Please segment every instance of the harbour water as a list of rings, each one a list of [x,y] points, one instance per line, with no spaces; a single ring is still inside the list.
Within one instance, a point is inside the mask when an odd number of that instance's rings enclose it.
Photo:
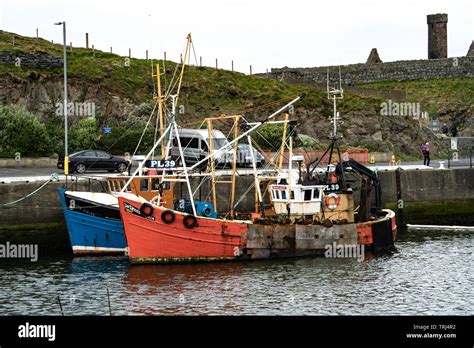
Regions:
[[[391,254],[375,256],[366,253],[365,260],[312,258],[285,260],[176,265],[153,265],[131,266],[125,257],[76,258],[57,256],[46,258],[40,254],[38,262],[19,260],[0,260],[0,315],[61,315],[61,305],[64,315],[158,315],[474,315],[473,259],[474,233],[467,231],[417,231],[400,236],[396,243],[397,251]]]

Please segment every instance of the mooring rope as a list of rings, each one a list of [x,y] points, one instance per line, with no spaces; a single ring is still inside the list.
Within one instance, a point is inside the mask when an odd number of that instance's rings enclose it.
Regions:
[[[39,191],[52,181],[59,181],[59,177],[57,173],[53,173],[49,176],[51,177],[38,188],[32,192],[27,195],[16,200],[8,203],[0,204],[0,208],[12,205],[21,201],[22,201],[38,192]]]

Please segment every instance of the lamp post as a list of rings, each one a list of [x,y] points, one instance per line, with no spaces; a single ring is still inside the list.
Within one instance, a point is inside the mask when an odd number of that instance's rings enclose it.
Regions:
[[[58,22],[54,25],[63,25],[63,49],[64,75],[64,116],[65,138],[65,142],[64,165],[64,171],[65,175],[68,175],[69,168],[68,165],[68,125],[67,102],[67,69],[66,46],[66,22]]]

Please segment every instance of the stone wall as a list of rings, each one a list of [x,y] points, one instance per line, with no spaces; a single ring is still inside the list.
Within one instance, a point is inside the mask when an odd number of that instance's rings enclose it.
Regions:
[[[20,52],[0,51],[0,64],[13,65],[24,67],[45,69],[58,68],[63,66],[63,60],[56,56],[51,55],[45,52]]]
[[[423,60],[399,61],[375,64],[354,64],[341,66],[341,73],[342,83],[346,85],[353,85],[361,83],[367,83],[385,81],[421,80],[441,78],[460,77],[474,77],[474,57],[456,57],[452,58]],[[330,78],[331,83],[337,83],[339,77],[338,72],[339,67],[335,66],[329,67],[299,68],[273,68],[268,75],[271,78],[287,82],[310,84],[326,84],[327,74],[327,69],[329,68]]]

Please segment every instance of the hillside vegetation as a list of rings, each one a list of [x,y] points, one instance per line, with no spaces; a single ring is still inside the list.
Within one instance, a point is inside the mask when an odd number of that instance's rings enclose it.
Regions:
[[[95,126],[96,133],[90,137],[93,146],[100,146],[119,153],[133,150],[155,104],[156,78],[151,76],[152,66],[159,62],[165,73],[161,78],[164,91],[168,88],[171,79],[180,66],[173,62],[132,59],[96,50],[73,47],[72,54],[68,48],[68,76],[69,100],[76,103],[91,102],[95,103],[95,121],[83,121],[80,116],[72,115],[70,119],[71,128],[86,127],[89,133]],[[332,103],[328,101],[324,89],[296,86],[256,76],[205,67],[187,66],[179,102],[181,112],[178,116],[178,124],[196,127],[203,118],[223,114],[242,114],[249,120],[261,119],[274,111],[298,94],[305,93],[306,97],[295,105],[295,113],[291,116],[299,122],[298,131],[315,139],[312,147],[321,147],[328,142],[328,136],[332,127],[328,119],[332,114]],[[380,115],[380,105],[387,100],[383,95],[360,93],[347,93],[338,106],[342,121],[340,128],[347,146],[363,146],[372,151],[390,151],[406,156],[418,154],[420,144],[430,138],[434,143],[433,150],[441,146],[432,132],[410,117],[389,117]],[[33,114],[47,129],[51,146],[44,154],[61,152],[63,119],[57,112],[57,103],[62,103],[62,68],[52,69],[36,69],[0,64],[0,92],[6,105],[18,107]],[[439,116],[444,120],[457,119],[462,130],[472,115],[474,95],[474,78],[421,81],[393,82],[364,85],[365,89],[406,91],[407,100],[421,102],[423,111],[429,111],[431,116]],[[29,38],[0,31],[0,51],[21,52],[43,52],[62,57],[62,46],[42,39]],[[153,129],[146,134],[142,150],[153,142]],[[113,127],[113,134],[106,136],[101,133],[101,127]],[[76,141],[77,146],[84,146],[83,141]],[[77,129],[75,134],[85,134]],[[15,35],[15,47],[11,44]]]

